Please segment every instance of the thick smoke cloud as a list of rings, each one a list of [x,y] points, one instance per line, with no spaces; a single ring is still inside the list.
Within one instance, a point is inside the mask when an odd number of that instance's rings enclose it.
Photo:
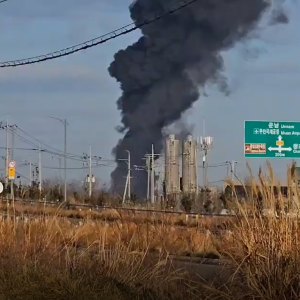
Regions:
[[[160,153],[163,147],[163,129],[181,118],[182,114],[200,97],[199,88],[208,83],[216,83],[222,91],[228,94],[228,88],[226,80],[222,74],[224,65],[220,52],[231,48],[253,30],[270,4],[269,0],[199,0],[189,6],[147,26],[142,28],[142,36],[136,43],[117,53],[109,68],[109,74],[118,81],[122,90],[122,95],[117,103],[122,116],[122,127],[119,131],[125,134],[113,151],[116,157],[118,165],[111,175],[112,181],[112,188],[116,191],[123,191],[127,167],[126,162],[119,160],[127,157],[126,149],[131,152],[132,165],[139,165],[144,164],[143,158],[146,153],[151,153],[151,146],[153,142],[156,153]],[[149,17],[167,10],[177,4],[169,0],[138,0],[130,6],[131,17],[137,25]],[[147,176],[146,172],[133,172],[133,190],[140,195],[145,195]]]
[[[178,140],[182,141],[187,138],[188,135],[192,135],[195,127],[195,124],[191,124],[188,122],[187,117],[186,115],[183,115],[180,120],[179,120],[175,122],[170,126],[163,131],[163,135],[165,139],[166,138],[171,134],[174,134]]]

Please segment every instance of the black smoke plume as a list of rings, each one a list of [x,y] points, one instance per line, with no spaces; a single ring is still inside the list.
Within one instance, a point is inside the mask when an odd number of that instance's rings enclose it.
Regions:
[[[122,127],[118,131],[125,134],[113,151],[117,162],[117,168],[111,173],[112,183],[112,189],[116,191],[123,191],[127,172],[126,161],[122,160],[127,158],[126,150],[131,151],[132,177],[132,183],[134,192],[141,196],[145,196],[147,177],[147,173],[143,171],[134,171],[134,165],[144,165],[143,155],[151,152],[151,144],[154,144],[155,153],[160,153],[163,147],[163,128],[180,119],[182,114],[199,98],[199,87],[209,83],[217,83],[221,90],[228,93],[226,81],[221,73],[223,69],[223,62],[220,52],[231,48],[255,28],[265,11],[269,8],[271,1],[267,0],[198,0],[191,5],[142,28],[142,37],[134,44],[116,53],[114,59],[109,68],[109,74],[118,81],[122,90],[122,94],[117,103],[122,116]],[[137,0],[130,7],[131,18],[136,24],[140,24],[146,19],[176,6],[176,2],[169,0]]]

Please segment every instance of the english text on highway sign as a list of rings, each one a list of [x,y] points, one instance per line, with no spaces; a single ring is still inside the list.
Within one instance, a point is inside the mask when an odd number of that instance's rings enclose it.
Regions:
[[[244,132],[244,157],[261,158],[300,158],[300,122],[265,121],[245,121]]]

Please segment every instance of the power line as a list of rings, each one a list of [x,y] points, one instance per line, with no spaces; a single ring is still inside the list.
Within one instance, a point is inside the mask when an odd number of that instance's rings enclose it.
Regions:
[[[25,179],[29,181],[30,181],[30,179],[16,171],[16,174]],[[0,3],[1,3],[1,2],[0,1]]]
[[[38,148],[37,144],[34,143],[22,136],[16,132],[14,132],[15,136],[25,143],[30,145],[31,146],[36,147],[31,149],[33,150],[31,151],[40,151]],[[42,149],[41,151],[49,154],[58,156],[62,157],[66,156],[62,153],[58,153],[47,149]],[[81,157],[78,155],[69,155],[71,154],[67,155],[67,158],[73,160],[83,162],[85,161],[85,159],[75,158],[77,157]],[[38,141],[37,138],[36,140]]]
[[[48,148],[52,149],[58,152],[64,152],[51,146],[44,143],[37,139],[36,138],[25,131],[18,126],[16,127],[23,133],[37,142],[47,147]]]
[[[108,41],[116,38],[122,35],[125,35],[161,19],[168,15],[180,10],[188,6],[197,1],[198,0],[192,0],[188,1],[186,0],[182,0],[180,5],[170,9],[163,13],[154,17],[148,19],[141,23],[136,25],[134,22],[125,26],[93,39],[70,47],[46,54],[23,59],[1,62],[0,63],[0,68],[14,67],[33,64],[54,59],[73,54],[77,52],[91,48],[104,43]]]
[[[7,2],[9,0],[0,0],[0,4],[4,2]]]
[[[22,150],[27,151],[25,150],[30,151],[39,151],[39,149],[35,148],[26,148],[18,147],[14,147],[15,150]],[[0,147],[0,149],[6,149],[6,147]]]
[[[218,167],[228,166],[228,163],[224,163],[226,162],[223,163],[211,165],[206,166],[209,168],[213,168]],[[198,168],[203,168],[203,166],[198,166]]]
[[[89,169],[89,166],[85,167],[72,167],[66,168],[69,170],[84,170]],[[55,167],[47,166],[42,165],[42,168],[45,169],[61,170],[65,168],[58,167]],[[90,166],[93,168],[106,167],[114,167],[109,165],[104,164],[100,164],[98,165],[94,165]],[[19,166],[27,166],[28,164],[29,163],[25,163],[21,165]],[[37,167],[37,164],[32,163],[32,167],[33,166]]]
[[[62,157],[65,157],[65,154],[64,152],[47,144],[36,138],[32,135],[28,133],[22,129],[18,126],[16,126],[21,132],[37,142],[42,145],[46,147],[54,150],[55,151],[44,149],[43,148],[43,152]],[[86,161],[86,159],[82,157],[84,156],[70,153],[65,153],[67,154],[66,156],[69,159],[78,161],[82,162]],[[38,146],[27,139],[23,137],[21,137],[24,141],[28,141],[31,145],[34,145],[37,149],[38,147]],[[94,161],[98,161],[103,158],[101,158],[97,156],[93,156],[92,159]]]

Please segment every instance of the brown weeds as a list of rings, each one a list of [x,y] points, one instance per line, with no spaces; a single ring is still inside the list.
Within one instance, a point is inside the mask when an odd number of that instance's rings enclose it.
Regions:
[[[176,300],[189,299],[241,299],[298,300],[300,296],[300,235],[298,213],[299,192],[295,180],[295,165],[290,166],[288,170],[288,193],[287,198],[281,194],[280,184],[275,180],[271,165],[267,163],[268,173],[260,172],[257,181],[251,173],[246,202],[242,203],[236,196],[231,199],[230,207],[237,213],[237,218],[202,218],[186,221],[185,216],[158,215],[146,213],[137,214],[115,210],[96,212],[102,217],[96,220],[88,211],[82,212],[84,219],[75,223],[66,218],[59,217],[61,213],[44,213],[44,217],[28,220],[0,221],[0,299],[103,299],[107,300],[124,299],[172,299]],[[227,283],[218,289],[211,283],[201,284],[191,281],[184,272],[173,271],[169,254],[202,256],[205,252],[227,258],[233,275]],[[211,232],[224,222],[230,230],[217,236]]]

